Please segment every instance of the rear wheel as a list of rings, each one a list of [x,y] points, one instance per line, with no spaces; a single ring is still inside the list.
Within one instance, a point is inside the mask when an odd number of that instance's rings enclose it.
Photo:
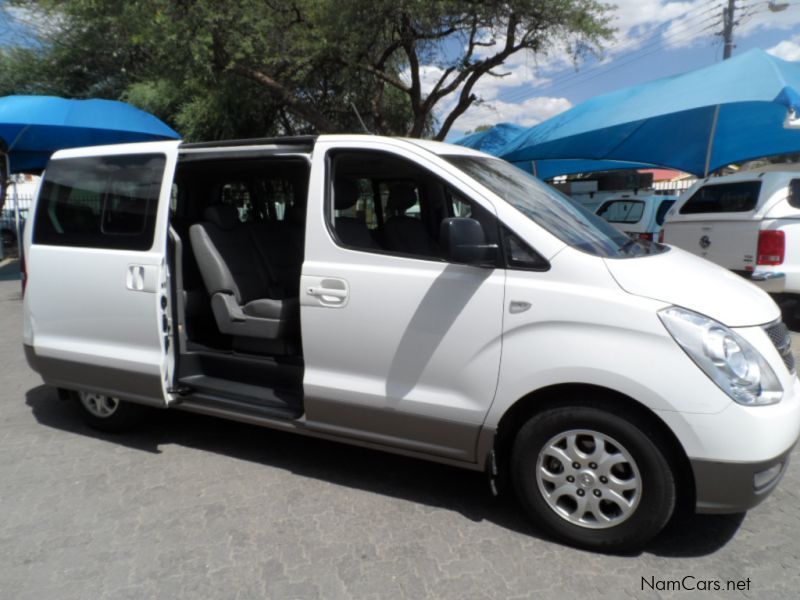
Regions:
[[[598,408],[575,406],[549,410],[533,417],[520,429],[512,449],[511,472],[517,495],[530,516],[554,536],[568,543],[591,549],[618,551],[640,547],[655,536],[668,521],[675,507],[676,488],[673,474],[668,462],[655,441],[657,437],[643,422],[629,417],[625,419]]]
[[[128,430],[139,424],[146,414],[146,408],[140,405],[123,401],[116,397],[91,392],[79,391],[71,394],[82,408],[82,414],[85,422],[93,428],[108,432],[120,432]]]

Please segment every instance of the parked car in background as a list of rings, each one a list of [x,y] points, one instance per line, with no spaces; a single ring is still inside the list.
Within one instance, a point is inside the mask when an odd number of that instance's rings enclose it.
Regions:
[[[677,200],[677,196],[651,194],[642,196],[623,195],[604,202],[597,208],[596,213],[617,229],[636,239],[643,239],[651,241],[657,239],[667,213]]]
[[[683,194],[667,216],[663,232],[663,241],[681,248],[712,261],[744,277],[775,296],[776,301],[795,316],[800,300],[800,171],[757,170],[715,178],[701,180]]]

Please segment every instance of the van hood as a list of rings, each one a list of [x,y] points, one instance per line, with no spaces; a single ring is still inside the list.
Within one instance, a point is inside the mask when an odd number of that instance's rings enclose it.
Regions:
[[[669,251],[657,255],[626,259],[604,259],[613,278],[628,293],[662,301],[706,315],[730,327],[740,327],[760,325],[774,321],[780,317],[780,310],[767,293],[741,277],[713,263],[672,246]]]

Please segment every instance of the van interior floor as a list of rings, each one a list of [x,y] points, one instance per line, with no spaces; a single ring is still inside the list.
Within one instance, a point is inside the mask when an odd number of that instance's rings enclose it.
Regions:
[[[290,420],[299,418],[303,413],[303,395],[302,391],[303,365],[302,358],[293,356],[285,357],[266,357],[214,352],[189,352],[181,354],[178,383],[186,390],[185,401],[257,415]]]

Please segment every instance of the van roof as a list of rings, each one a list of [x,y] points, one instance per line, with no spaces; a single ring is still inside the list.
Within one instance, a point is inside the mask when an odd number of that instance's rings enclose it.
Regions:
[[[411,138],[380,136],[361,134],[327,134],[318,136],[310,135],[256,138],[184,143],[177,140],[168,141],[177,146],[180,153],[186,158],[192,155],[206,159],[217,152],[227,157],[240,152],[247,154],[257,153],[266,151],[282,153],[311,153],[317,140],[322,140],[335,142],[384,141],[395,145],[399,143],[414,145],[438,155],[465,155],[490,157],[486,154],[466,147],[441,142]],[[65,149],[57,151],[52,158],[56,159],[81,157],[90,154],[104,153],[117,154],[127,152],[150,145],[164,143],[165,142],[140,142]]]

